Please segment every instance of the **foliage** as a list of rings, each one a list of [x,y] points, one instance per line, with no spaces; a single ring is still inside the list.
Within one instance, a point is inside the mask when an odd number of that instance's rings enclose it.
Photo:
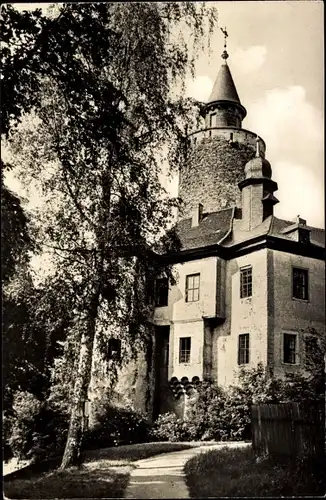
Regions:
[[[1,161],[1,248],[2,313],[4,393],[3,397],[6,426],[5,445],[7,449],[11,426],[14,422],[12,406],[15,391],[26,391],[43,398],[48,383],[45,366],[45,357],[46,345],[44,323],[41,328],[37,328],[33,316],[33,302],[35,291],[30,271],[30,256],[38,250],[34,236],[31,216],[23,206],[22,200],[4,184],[4,174],[13,169],[12,165]],[[1,138],[10,136],[10,131],[18,123],[23,112],[31,109],[38,99],[35,69],[38,57],[34,42],[39,33],[42,22],[41,11],[18,13],[11,4],[1,5],[1,87],[3,95],[1,111]]]
[[[191,440],[191,432],[189,428],[188,423],[179,418],[173,413],[165,413],[167,414],[159,415],[157,419],[154,423],[151,432],[151,437],[156,440],[161,441],[180,442],[187,441]]]
[[[29,270],[22,269],[15,274],[5,288],[3,295],[3,360],[4,382],[4,411],[12,415],[12,406],[13,396],[16,391],[28,391],[43,402],[48,396],[51,384],[51,368],[55,359],[61,352],[60,340],[64,339],[66,326],[70,323],[70,319],[67,308],[69,303],[60,301],[60,296],[53,287],[48,287],[46,282],[42,285],[34,286]]]
[[[242,440],[251,438],[251,408],[253,404],[276,403],[283,403],[295,401],[304,401],[323,400],[325,395],[315,390],[316,386],[311,383],[311,378],[298,374],[289,374],[283,379],[273,378],[261,363],[256,368],[244,369],[240,370],[237,385],[223,389],[212,383],[207,382],[199,386],[197,398],[192,402],[185,423],[172,414],[161,415],[154,425],[154,435],[164,440],[223,440]]]
[[[8,136],[13,126],[17,124],[22,114],[29,111],[37,102],[39,95],[39,81],[38,77],[39,65],[39,54],[40,48],[38,41],[45,18],[41,14],[41,10],[37,9],[32,12],[25,11],[20,13],[10,4],[1,5],[1,35],[2,91],[6,98],[2,103],[1,135]]]
[[[14,273],[16,269],[26,266],[28,259],[28,254],[33,248],[33,244],[28,229],[29,217],[22,207],[20,199],[10,190],[4,186],[2,178],[1,180],[1,236],[2,240],[1,263],[1,279],[2,283],[7,283],[9,279]],[[1,161],[1,167],[3,170],[3,164]]]
[[[225,392],[215,384],[205,382],[199,387],[197,397],[192,404],[187,415],[187,422],[192,438],[200,440],[223,440],[227,438],[230,425],[224,410],[226,401]]]
[[[191,3],[107,3],[103,4],[63,4],[58,18],[47,20],[38,14],[22,17],[27,27],[22,26],[18,13],[9,8],[5,12],[5,34],[9,49],[4,53],[6,84],[10,85],[10,69],[17,70],[20,54],[26,62],[30,49],[33,54],[33,65],[26,68],[25,98],[32,86],[36,92],[32,103],[36,110],[38,120],[26,135],[18,130],[10,139],[16,168],[24,172],[26,183],[38,182],[46,196],[44,211],[36,215],[37,240],[51,250],[55,281],[63,284],[60,292],[61,300],[70,304],[72,295],[76,300],[71,310],[72,324],[66,326],[67,333],[76,328],[80,333],[79,356],[71,408],[71,424],[63,465],[73,462],[80,443],[79,433],[81,425],[78,409],[89,385],[95,334],[103,337],[98,346],[105,348],[105,333],[111,328],[128,341],[135,355],[148,336],[146,325],[149,311],[144,301],[146,277],[163,271],[171,275],[170,265],[161,264],[149,247],[160,238],[172,220],[172,210],[179,202],[167,199],[159,181],[162,160],[167,159],[171,170],[176,172],[186,153],[186,128],[196,107],[194,102],[173,95],[172,85],[183,83],[188,70],[194,70],[194,57],[189,59],[187,43],[182,38],[183,28],[187,27],[196,47],[202,39],[208,20],[208,31],[212,30],[215,18],[214,9],[207,17],[205,5]],[[177,241],[173,238],[174,243],[163,241],[163,251],[177,249]],[[28,45],[23,40],[15,47],[15,41],[25,29]],[[14,118],[21,117],[19,108]],[[169,153],[163,153],[168,144]]]
[[[198,393],[198,397],[192,405],[187,417],[188,425],[194,439],[209,440],[235,440],[248,439],[250,435],[251,405],[260,402],[270,402],[276,400],[279,383],[269,377],[262,365],[259,365],[256,369],[244,370],[240,372],[237,386],[232,386],[226,389],[222,389],[211,383],[203,383],[199,388]]]
[[[92,449],[147,442],[150,427],[146,416],[140,412],[136,411],[131,408],[107,407],[105,413],[99,418],[94,426],[85,433],[83,444],[83,449]]]
[[[310,387],[314,394],[318,394],[325,398],[325,382],[326,384],[325,375],[326,351],[326,338],[325,331],[319,332],[313,328],[309,328],[307,333],[306,331],[302,332],[305,336],[305,363],[306,375],[309,381]]]
[[[9,441],[10,447],[14,456],[20,460],[25,459],[41,460],[60,455],[63,451],[64,445],[66,440],[68,427],[68,420],[67,416],[52,408],[46,402],[41,402],[34,396],[27,392],[16,392],[13,405],[14,413]]]

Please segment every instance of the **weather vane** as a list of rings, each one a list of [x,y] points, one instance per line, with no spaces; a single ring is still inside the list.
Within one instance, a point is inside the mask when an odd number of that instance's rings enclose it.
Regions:
[[[224,50],[222,54],[222,58],[226,60],[229,56],[226,49],[227,47],[227,40],[228,34],[226,30],[226,26],[224,29],[222,27],[220,28],[224,36]]]

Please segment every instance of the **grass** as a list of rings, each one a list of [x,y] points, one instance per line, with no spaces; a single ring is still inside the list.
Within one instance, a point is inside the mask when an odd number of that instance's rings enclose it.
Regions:
[[[168,452],[177,451],[198,446],[202,443],[178,443],[158,442],[123,446],[88,451],[83,453],[83,463],[80,468],[72,467],[63,471],[57,469],[39,474],[32,474],[27,478],[8,480],[5,477],[4,491],[7,498],[12,499],[32,499],[89,498],[121,498],[128,484],[130,472],[134,467],[133,462],[156,455]]]
[[[257,464],[251,446],[240,449],[223,448],[200,454],[192,458],[186,463],[184,471],[186,476],[186,481],[191,498],[216,497],[255,497],[324,495],[326,490],[325,479],[322,479],[322,465],[319,461],[317,465],[307,461],[295,464],[288,462],[283,464],[267,459]]]
[[[199,442],[153,442],[151,443],[145,443],[106,448],[86,451],[83,455],[83,461],[86,463],[94,459],[104,459],[114,463],[118,460],[120,464],[122,464],[148,458],[152,456],[174,451],[179,451],[191,448],[205,445],[205,443]]]

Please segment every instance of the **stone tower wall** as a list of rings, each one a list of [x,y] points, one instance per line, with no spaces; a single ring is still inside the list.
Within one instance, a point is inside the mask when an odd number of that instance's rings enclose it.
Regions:
[[[210,129],[191,135],[191,144],[187,164],[181,169],[179,179],[179,196],[183,199],[184,207],[181,217],[190,217],[193,209],[198,203],[202,203],[204,212],[213,212],[235,204],[240,206],[241,200],[241,193],[237,184],[244,179],[244,166],[255,155],[256,145],[256,135],[246,130],[230,128],[226,129]],[[260,140],[263,153],[265,150],[265,142]]]

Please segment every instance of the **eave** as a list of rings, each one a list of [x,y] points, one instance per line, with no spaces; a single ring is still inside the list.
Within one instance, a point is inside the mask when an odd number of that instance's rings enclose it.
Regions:
[[[225,247],[218,244],[182,250],[178,252],[169,254],[162,255],[158,258],[164,262],[171,264],[181,263],[189,261],[201,259],[213,256],[221,258],[225,260],[230,260],[265,248],[280,251],[297,255],[309,257],[320,260],[325,260],[326,255],[325,248],[310,243],[306,244],[269,235],[261,235],[254,238],[240,242],[229,247]]]

